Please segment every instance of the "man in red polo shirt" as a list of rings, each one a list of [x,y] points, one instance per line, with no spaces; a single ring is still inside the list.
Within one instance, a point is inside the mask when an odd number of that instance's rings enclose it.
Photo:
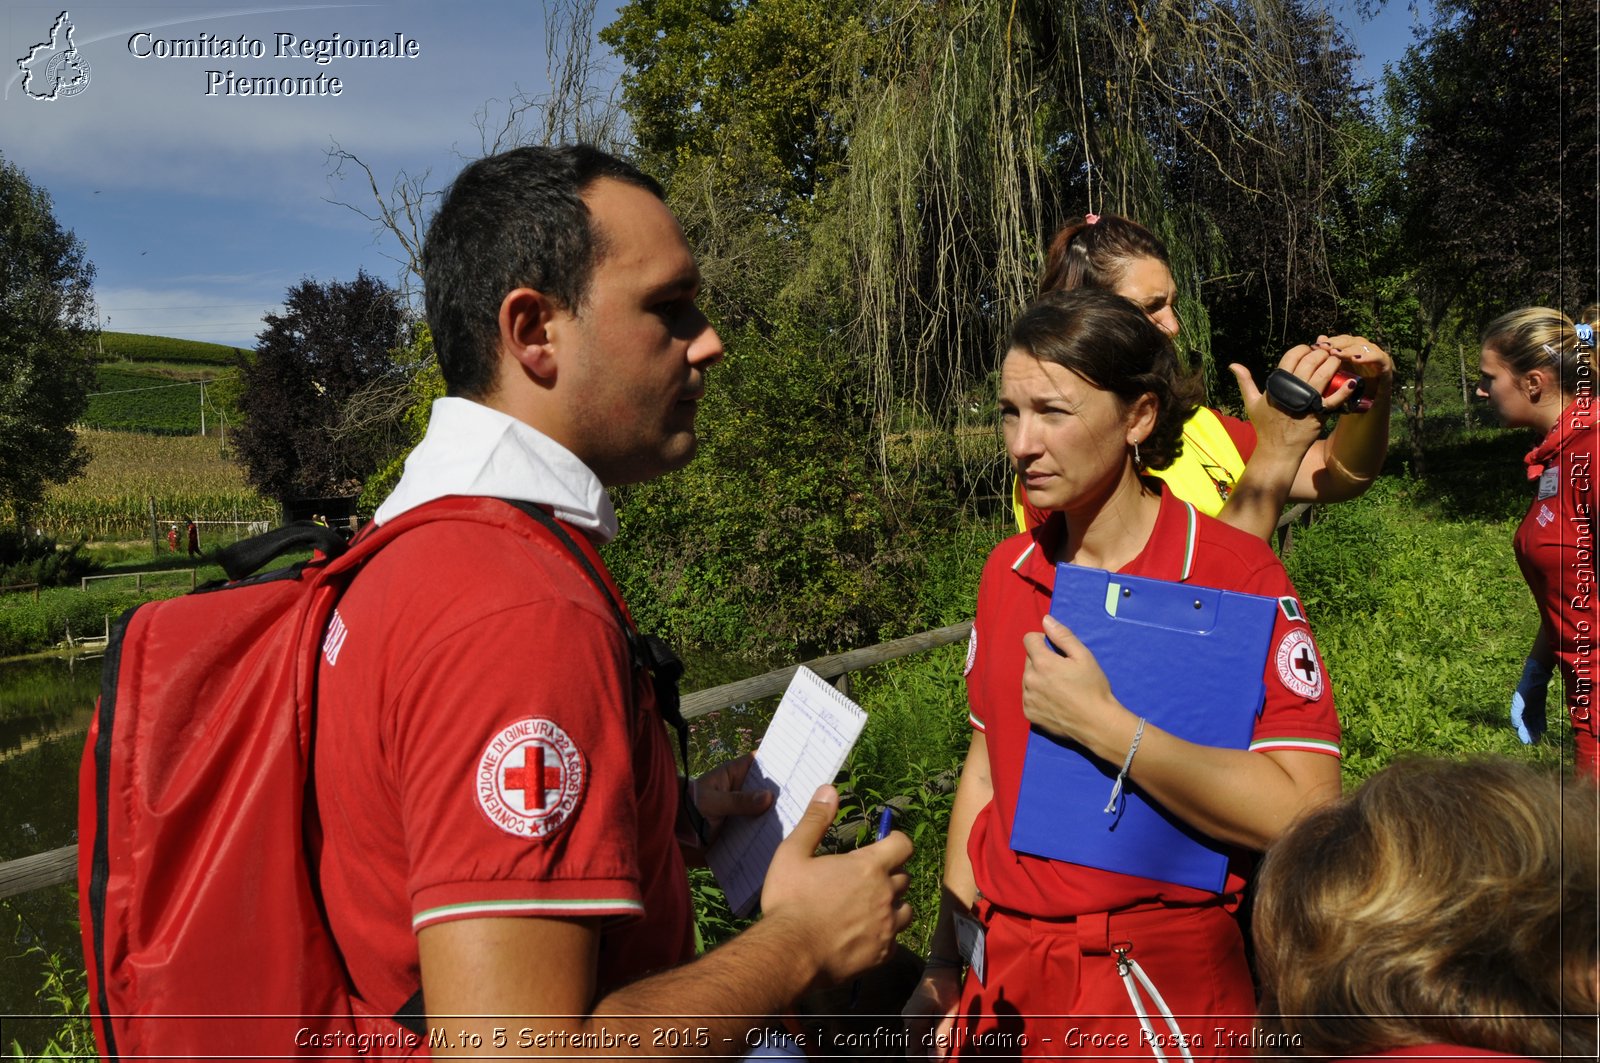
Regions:
[[[378,522],[424,506],[438,519],[403,536],[376,557],[343,598],[323,644],[314,770],[322,839],[316,855],[331,928],[363,1005],[380,1017],[421,1009],[455,1054],[742,1054],[751,1023],[786,1007],[814,983],[843,980],[882,960],[911,915],[903,900],[910,843],[902,834],[844,856],[812,855],[838,804],[827,786],[768,869],[760,923],[696,960],[687,883],[677,840],[679,780],[646,672],[636,669],[608,595],[621,602],[594,548],[617,532],[605,486],[650,479],[684,465],[694,454],[696,407],[722,343],[695,303],[701,281],[692,255],[656,184],[622,161],[583,147],[519,149],[470,164],[452,185],[430,227],[423,256],[428,316],[447,389]],[[735,793],[744,766],[740,763],[700,780],[697,805],[709,817],[760,811]],[[543,506],[567,531],[606,586],[604,592],[552,535],[511,509],[485,520],[495,496]]]

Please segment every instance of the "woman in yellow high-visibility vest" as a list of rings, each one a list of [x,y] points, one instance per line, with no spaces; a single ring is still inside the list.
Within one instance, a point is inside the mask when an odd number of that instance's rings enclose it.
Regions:
[[[1309,414],[1294,416],[1271,404],[1242,365],[1232,364],[1249,420],[1244,421],[1201,406],[1184,426],[1182,453],[1170,468],[1155,472],[1179,498],[1237,528],[1269,539],[1286,501],[1333,502],[1354,498],[1365,491],[1379,471],[1387,451],[1393,366],[1388,354],[1363,336],[1337,335],[1289,349],[1278,365],[1321,392],[1341,368],[1364,378],[1371,405],[1364,413],[1345,412],[1328,438],[1322,438],[1323,418]],[[1169,254],[1163,242],[1145,227],[1116,215],[1091,215],[1060,230],[1050,243],[1041,291],[1086,287],[1110,290],[1138,304],[1155,324],[1174,337],[1179,331]],[[1030,506],[1019,483],[1013,482],[1013,506],[1019,530],[1041,523],[1044,514]],[[1350,396],[1353,385],[1347,385],[1324,399],[1325,412],[1337,412]]]

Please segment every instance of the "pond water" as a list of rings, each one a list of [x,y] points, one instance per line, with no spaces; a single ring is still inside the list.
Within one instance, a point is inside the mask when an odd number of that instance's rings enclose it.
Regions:
[[[12,860],[76,842],[77,772],[94,700],[99,688],[99,659],[40,658],[0,663],[0,860]],[[14,1017],[42,1010],[35,996],[44,981],[40,959],[27,951],[34,945],[76,966],[82,962],[75,919],[76,896],[72,887],[64,885],[19,895],[0,902],[0,956],[0,1015],[6,1016],[5,1043],[17,1039],[26,1047],[36,1047],[55,1023]]]

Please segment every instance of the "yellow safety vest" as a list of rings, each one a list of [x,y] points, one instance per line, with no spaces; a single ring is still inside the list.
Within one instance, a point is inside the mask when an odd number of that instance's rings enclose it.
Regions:
[[[1200,511],[1214,517],[1220,512],[1246,463],[1215,411],[1200,406],[1184,425],[1182,452],[1169,468],[1147,474],[1162,480],[1179,499],[1192,504]],[[1013,478],[1013,513],[1019,530],[1026,531],[1029,527],[1023,502],[1024,494],[1019,478]]]

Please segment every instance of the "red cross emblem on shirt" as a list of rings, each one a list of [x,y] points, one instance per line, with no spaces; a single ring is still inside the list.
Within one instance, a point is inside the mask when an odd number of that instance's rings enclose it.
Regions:
[[[1317,668],[1316,664],[1307,647],[1301,646],[1296,657],[1293,662],[1293,667],[1304,673],[1305,680],[1309,683],[1314,680]]]
[[[1275,655],[1276,670],[1279,678],[1287,689],[1302,697],[1313,700],[1320,698],[1324,692],[1324,681],[1312,639],[1307,629],[1296,624],[1284,634],[1278,645]]]
[[[545,761],[546,747],[532,742],[524,749],[524,767],[518,768],[507,766],[504,770],[504,788],[508,791],[518,790],[522,792],[525,806],[530,810],[543,810],[546,806],[545,797],[547,791],[561,788],[561,770],[559,764],[547,765]]]

